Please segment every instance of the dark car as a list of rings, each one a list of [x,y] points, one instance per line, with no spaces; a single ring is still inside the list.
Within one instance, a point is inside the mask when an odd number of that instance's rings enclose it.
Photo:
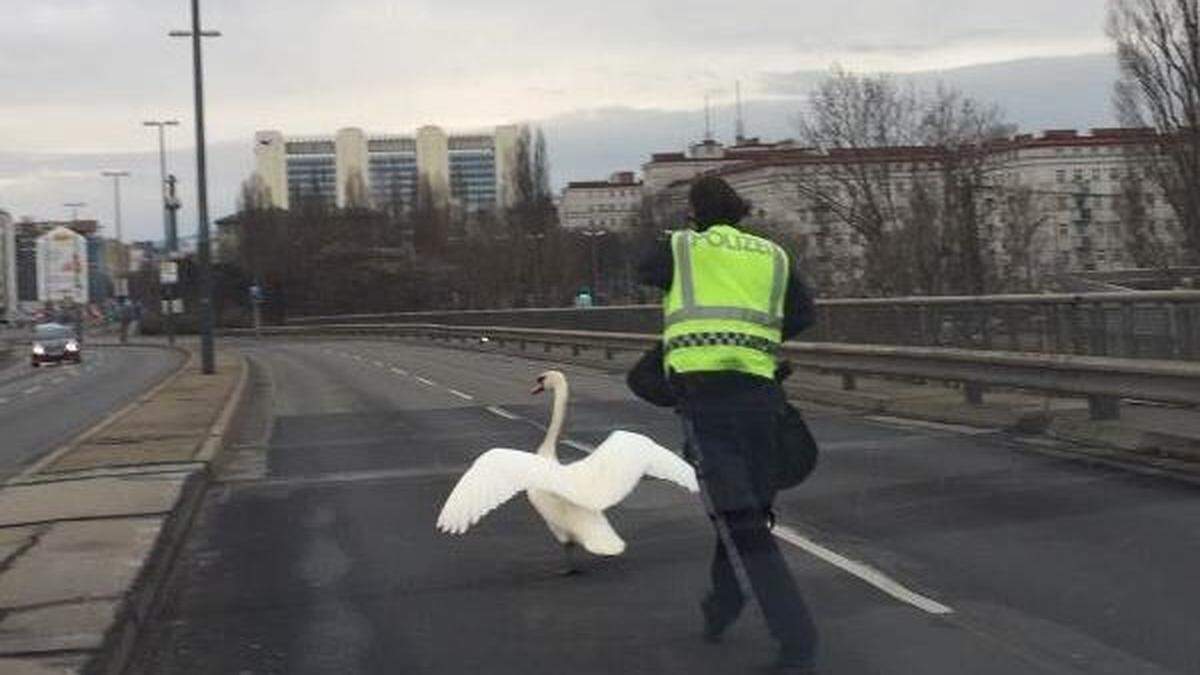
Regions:
[[[34,329],[34,333],[31,349],[31,365],[38,368],[42,363],[53,362],[68,362],[81,363],[82,359],[80,342],[71,327],[60,324],[49,323],[37,325]]]

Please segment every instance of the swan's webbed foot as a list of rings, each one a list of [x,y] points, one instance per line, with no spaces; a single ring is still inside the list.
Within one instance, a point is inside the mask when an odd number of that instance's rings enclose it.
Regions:
[[[566,542],[563,546],[565,565],[562,576],[571,576],[583,573],[582,570],[576,563],[576,553],[577,545],[573,542]]]

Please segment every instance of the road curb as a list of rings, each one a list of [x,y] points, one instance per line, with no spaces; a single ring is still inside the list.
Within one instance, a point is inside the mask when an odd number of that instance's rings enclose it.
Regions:
[[[249,375],[248,357],[239,354],[238,361],[240,368],[238,380],[231,394],[207,433],[207,437],[192,460],[203,466],[188,475],[176,505],[165,520],[151,552],[125,600],[124,606],[107,632],[100,648],[91,658],[83,670],[90,675],[119,675],[125,671],[136,651],[142,630],[152,620],[163,597],[163,590],[215,474],[213,467],[230,433],[231,423],[247,399]],[[195,358],[194,352],[189,363]]]
[[[114,622],[107,630],[100,647],[88,660],[82,672],[88,675],[120,675],[125,671],[137,649],[138,639],[143,629],[152,619],[162,598],[163,589],[210,484],[212,471],[206,466],[188,474],[176,505],[165,519],[153,547],[132,587],[128,591]]]
[[[183,362],[173,372],[169,373],[158,383],[148,390],[64,444],[47,454],[6,481],[3,486],[24,482],[75,449],[80,445],[102,432],[167,387],[182,375],[193,361],[196,356],[190,351],[182,347],[150,344],[144,346],[172,351],[185,355]]]
[[[211,428],[207,437],[192,460],[209,464],[215,461],[227,442],[232,426],[232,421],[248,398],[249,386],[248,388],[250,366],[248,358],[244,355],[239,355],[240,369],[239,378],[229,399]]]

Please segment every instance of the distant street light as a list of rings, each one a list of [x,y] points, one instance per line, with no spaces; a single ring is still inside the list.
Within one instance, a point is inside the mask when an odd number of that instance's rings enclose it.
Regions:
[[[213,333],[214,321],[212,296],[211,245],[209,233],[204,110],[202,52],[202,37],[220,37],[219,31],[204,31],[201,27],[199,0],[190,0],[192,27],[190,31],[170,31],[170,37],[190,37],[192,44],[196,143],[197,151],[198,250],[200,297],[201,368],[205,375],[215,374],[215,359]]]
[[[174,210],[178,208],[173,195],[173,187],[168,184],[166,165],[165,142],[165,129],[169,126],[178,126],[179,122],[173,119],[144,121],[143,126],[157,128],[160,166],[160,195],[162,200],[165,259],[162,266],[175,266],[174,257],[177,250],[177,234],[174,218]],[[168,344],[175,345],[173,283],[163,283],[164,273],[160,266],[160,287],[163,310],[163,318],[168,338]]]
[[[600,238],[608,234],[608,231],[603,229],[584,229],[579,232],[582,236],[588,237],[591,241],[592,293],[593,298],[598,298],[599,292],[598,242]]]
[[[120,188],[120,182],[121,178],[130,176],[129,171],[102,171],[101,175],[105,177],[109,177],[113,179],[114,193],[114,213],[115,239],[120,243],[123,238]]]
[[[78,209],[88,206],[86,202],[66,202],[61,205],[71,209],[71,217],[72,221],[78,221]]]
[[[145,127],[156,127],[158,131],[158,137],[160,168],[160,191],[163,207],[164,245],[169,255],[177,250],[177,234],[172,226],[170,215],[170,205],[167,181],[167,173],[165,147],[165,128],[169,126],[178,126],[179,122],[175,120],[154,120],[142,122]]]

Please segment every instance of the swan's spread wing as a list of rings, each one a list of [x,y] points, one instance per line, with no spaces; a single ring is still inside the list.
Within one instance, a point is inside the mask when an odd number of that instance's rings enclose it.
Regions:
[[[658,479],[672,482],[695,494],[699,489],[694,468],[675,453],[643,435],[625,431],[617,431],[610,435],[609,440],[618,437],[621,443],[637,450],[646,460],[645,474]]]
[[[693,492],[699,491],[693,469],[675,454],[643,435],[622,431],[615,431],[586,458],[563,468],[573,495],[561,493],[565,497],[584,507],[596,510],[604,510],[623,500],[633,490],[644,474],[671,481]]]
[[[461,478],[445,502],[437,521],[437,527],[444,532],[460,534],[479,521],[482,517],[520,492],[530,488],[561,492],[562,466],[537,455],[521,451],[499,448],[488,451],[479,457]]]

